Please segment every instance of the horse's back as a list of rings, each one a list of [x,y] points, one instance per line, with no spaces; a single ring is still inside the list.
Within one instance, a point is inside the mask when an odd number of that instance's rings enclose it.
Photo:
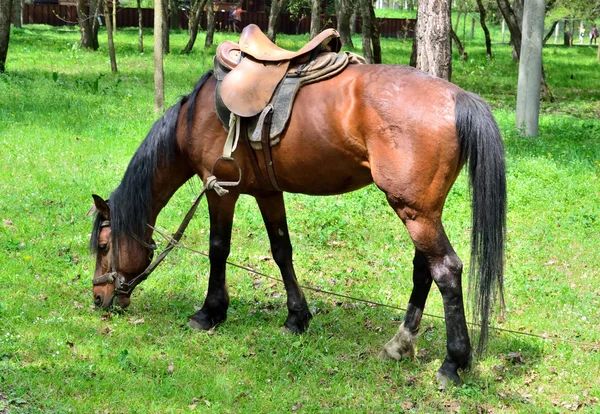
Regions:
[[[449,167],[441,173],[454,175],[458,173],[458,146],[454,124],[454,94],[461,89],[452,84],[409,67],[380,65],[352,65],[341,74],[332,79],[307,86],[297,96],[292,117],[278,148],[274,148],[278,176],[293,191],[315,194],[345,192],[367,185],[378,178],[377,173],[393,172],[396,185],[405,179],[414,182],[416,174],[425,175],[421,179],[432,180],[437,171],[436,166],[443,164]],[[294,176],[295,171],[306,172],[305,184],[299,182]]]

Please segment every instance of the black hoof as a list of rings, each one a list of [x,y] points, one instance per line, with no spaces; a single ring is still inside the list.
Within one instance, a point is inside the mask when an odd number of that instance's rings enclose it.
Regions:
[[[192,329],[199,330],[209,330],[222,323],[226,320],[226,313],[219,312],[215,311],[211,311],[205,308],[200,309],[200,310],[190,317],[189,324]]]
[[[438,384],[438,388],[441,390],[445,389],[452,384],[456,386],[460,386],[461,380],[457,372],[458,371],[447,371],[442,367],[437,371],[436,379]]]
[[[444,389],[448,385],[452,383],[457,386],[461,384],[461,380],[458,374],[458,369],[460,368],[464,370],[470,365],[472,359],[470,353],[468,359],[461,364],[446,359],[438,371],[436,377],[440,389]]]
[[[298,312],[289,311],[287,320],[284,325],[286,329],[292,333],[297,334],[301,334],[306,331],[309,325],[312,318],[312,315],[308,309],[303,310]]]

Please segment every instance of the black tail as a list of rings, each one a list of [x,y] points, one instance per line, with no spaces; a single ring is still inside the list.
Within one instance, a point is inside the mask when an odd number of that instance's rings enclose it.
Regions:
[[[487,341],[490,310],[499,294],[501,307],[504,305],[503,287],[504,254],[506,234],[506,177],[504,148],[499,129],[488,105],[477,96],[471,93],[460,91],[455,98],[455,123],[459,139],[462,159],[468,162],[469,182],[472,193],[472,226],[469,295],[473,301],[473,319],[481,325],[479,341],[477,351],[479,355],[484,351]]]

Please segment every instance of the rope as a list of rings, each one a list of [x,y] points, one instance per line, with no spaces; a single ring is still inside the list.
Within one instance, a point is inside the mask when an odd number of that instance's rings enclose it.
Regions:
[[[569,343],[591,350],[596,350],[600,349],[600,343],[595,343],[579,341],[546,334],[538,334],[513,330],[490,325],[489,328],[496,331],[531,337],[558,342]],[[375,306],[406,312],[406,308],[374,301],[334,292],[315,287],[304,285],[299,285],[300,288],[320,293],[331,296],[338,297]],[[210,257],[207,253],[188,247],[179,243],[152,226],[151,228],[155,231],[169,243],[173,243],[175,247],[197,254],[207,257]],[[284,282],[279,278],[268,275],[247,266],[241,265],[228,261],[226,263],[232,266],[262,277],[282,283]],[[423,315],[436,319],[445,320],[443,316],[423,312]],[[480,324],[467,322],[467,324],[476,327],[480,327]]]

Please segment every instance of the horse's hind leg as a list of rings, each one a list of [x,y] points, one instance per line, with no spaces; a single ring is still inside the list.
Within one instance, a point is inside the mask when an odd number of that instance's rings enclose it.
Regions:
[[[427,213],[419,212],[404,206],[396,206],[396,211],[403,220],[418,251],[421,252],[426,261],[431,277],[438,287],[442,295],[445,315],[447,340],[447,354],[443,363],[438,372],[438,378],[443,382],[450,380],[459,384],[458,368],[464,369],[468,367],[471,361],[471,348],[464,311],[461,279],[462,275],[462,263],[451,246],[442,226],[439,212]]]
[[[413,262],[413,288],[403,323],[399,328],[397,333],[384,347],[379,357],[385,359],[389,358],[397,360],[404,358],[413,358],[416,340],[426,300],[432,284],[432,278],[428,266],[427,260],[424,254],[416,250]]]
[[[210,221],[210,246],[209,250],[210,272],[207,295],[204,304],[200,310],[190,318],[190,326],[195,329],[207,330],[226,320],[229,303],[229,296],[227,291],[225,275],[226,267],[226,262],[230,252],[231,234],[234,211],[238,195],[230,193],[220,197],[214,191],[206,192],[209,207]]]
[[[293,266],[292,257],[292,247],[289,236],[286,217],[283,195],[282,193],[273,193],[273,195],[256,197],[269,237],[273,257],[281,272],[287,295],[288,316],[284,327],[295,333],[303,333],[308,326],[312,316],[308,308],[306,300],[303,293],[298,284]]]

